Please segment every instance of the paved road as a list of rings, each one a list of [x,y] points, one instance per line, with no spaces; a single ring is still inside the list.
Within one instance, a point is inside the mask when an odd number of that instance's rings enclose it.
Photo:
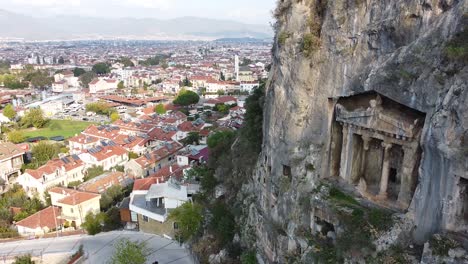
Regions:
[[[148,264],[158,260],[159,264],[194,264],[187,250],[179,246],[177,242],[171,241],[155,235],[145,234],[137,232],[121,231],[113,231],[115,232],[102,233],[95,236],[81,235],[65,237],[17,241],[4,243],[0,243],[0,263],[4,263],[5,256],[12,257],[29,253],[36,256],[60,253],[69,254],[77,251],[77,250],[82,243],[87,258],[84,263],[95,264],[93,263],[105,264],[110,258],[115,250],[113,246],[120,238],[128,238],[133,241],[146,241],[146,242],[152,253],[149,258]],[[48,264],[54,264],[49,262]]]

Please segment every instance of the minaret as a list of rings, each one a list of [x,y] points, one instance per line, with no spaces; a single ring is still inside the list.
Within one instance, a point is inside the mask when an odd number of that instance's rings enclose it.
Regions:
[[[235,55],[235,67],[236,81],[239,81],[239,59],[238,55]]]

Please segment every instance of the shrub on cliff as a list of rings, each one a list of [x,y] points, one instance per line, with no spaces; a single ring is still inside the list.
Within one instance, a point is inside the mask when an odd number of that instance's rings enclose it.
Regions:
[[[192,238],[198,231],[201,225],[203,218],[202,211],[203,209],[201,205],[194,203],[187,202],[170,212],[169,218],[178,224],[179,228],[176,235],[180,241],[186,241]]]

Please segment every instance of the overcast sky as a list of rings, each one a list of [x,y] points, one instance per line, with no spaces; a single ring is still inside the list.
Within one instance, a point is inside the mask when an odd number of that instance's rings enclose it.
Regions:
[[[229,19],[248,23],[267,24],[272,20],[270,11],[274,8],[276,0],[0,0],[0,9],[4,9],[12,12],[36,16],[48,16],[58,14],[71,14],[84,16],[103,17],[129,17],[140,18],[145,17],[166,19],[184,16],[193,16],[211,18]]]

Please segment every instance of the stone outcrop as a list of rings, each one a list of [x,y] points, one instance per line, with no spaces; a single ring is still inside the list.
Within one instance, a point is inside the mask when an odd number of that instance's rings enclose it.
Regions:
[[[285,263],[293,257],[307,262],[314,251],[306,240],[309,232],[328,230],[322,236],[332,240],[343,231],[340,221],[325,209],[336,207],[339,214],[356,209],[353,202],[349,207],[338,205],[320,207],[323,197],[317,189],[323,180],[334,182],[355,196],[361,204],[386,208],[397,214],[402,223],[398,228],[382,236],[388,245],[377,245],[378,250],[384,250],[397,240],[405,240],[408,244],[423,245],[435,232],[457,232],[461,237],[468,238],[468,91],[467,44],[468,1],[462,0],[280,0],[275,15],[277,19],[275,43],[273,49],[274,61],[266,93],[263,146],[251,186],[244,189],[255,193],[257,203],[249,209],[248,226],[255,228],[256,236],[255,243],[263,261]],[[344,146],[342,137],[345,123],[352,126],[355,143],[353,155],[335,153],[338,146]],[[374,102],[358,99],[369,94],[376,98]],[[384,98],[383,109],[379,109],[378,98]],[[398,184],[398,191],[391,193],[392,183]],[[345,163],[355,168],[346,172]],[[356,98],[354,102],[343,102],[349,99]]]

